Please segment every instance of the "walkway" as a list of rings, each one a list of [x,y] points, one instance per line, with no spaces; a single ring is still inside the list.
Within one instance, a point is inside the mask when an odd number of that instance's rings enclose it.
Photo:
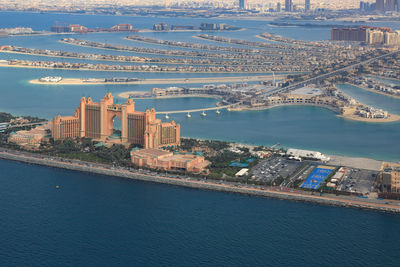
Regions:
[[[229,105],[214,107],[207,108],[195,109],[186,110],[168,111],[164,111],[156,112],[156,114],[172,114],[187,113],[202,112],[215,110],[226,109],[238,104],[240,103],[236,103],[234,104]]]

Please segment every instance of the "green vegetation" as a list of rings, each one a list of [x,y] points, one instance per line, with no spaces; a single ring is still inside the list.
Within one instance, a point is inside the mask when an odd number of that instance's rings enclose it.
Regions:
[[[122,145],[114,145],[110,147],[102,146],[95,147],[95,142],[88,138],[83,138],[74,140],[72,139],[58,140],[53,142],[52,146],[43,147],[43,151],[50,155],[89,161],[93,162],[106,163],[111,163],[118,166],[130,166],[130,148],[127,148]]]
[[[219,151],[215,156],[206,157],[206,159],[212,162],[210,169],[210,173],[208,177],[212,179],[219,180],[228,180],[233,181],[231,180],[243,181],[245,178],[247,182],[248,177],[242,178],[236,178],[235,175],[242,167],[233,167],[229,166],[232,161],[246,162],[251,155],[247,148],[247,152],[243,151],[241,154],[226,150]],[[258,160],[254,160],[253,162],[249,162],[249,168],[255,166],[258,162]]]
[[[15,117],[8,113],[2,112],[0,112],[0,123],[7,122],[8,122],[12,119],[15,119]]]
[[[210,149],[219,151],[220,150],[226,149],[229,147],[229,143],[224,141],[206,140],[201,140],[190,138],[182,138],[181,141],[181,145],[179,148],[183,150],[190,151],[194,148],[197,147],[205,147],[210,148]]]
[[[0,112],[0,123],[7,122],[11,121],[10,120],[19,118],[20,117],[16,117],[9,113],[4,112]],[[25,116],[21,116],[21,118],[25,119],[32,123],[38,122],[45,121],[45,119],[37,118],[39,117]]]

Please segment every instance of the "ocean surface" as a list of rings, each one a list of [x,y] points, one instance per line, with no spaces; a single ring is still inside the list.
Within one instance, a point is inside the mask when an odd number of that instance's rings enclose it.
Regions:
[[[0,266],[215,266],[398,266],[399,259],[400,216],[355,209],[331,207],[305,203],[285,201],[227,193],[197,190],[70,171],[1,160],[0,165],[0,204]]]

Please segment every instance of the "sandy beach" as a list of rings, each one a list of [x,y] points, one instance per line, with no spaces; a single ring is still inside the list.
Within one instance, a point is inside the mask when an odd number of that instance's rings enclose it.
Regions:
[[[176,62],[154,61],[148,61],[137,59],[139,60],[126,60],[108,59],[98,58],[80,57],[64,56],[50,55],[35,53],[29,53],[12,51],[0,50],[0,53],[19,54],[34,56],[47,57],[56,58],[75,59],[82,60],[101,61],[114,62],[131,63],[152,64],[183,65],[189,65],[212,66],[217,66],[221,64],[215,64],[209,63],[211,64],[201,63],[192,63]],[[251,66],[251,64],[249,64],[245,66]]]
[[[58,42],[70,45],[85,47],[96,49],[108,50],[124,52],[135,53],[143,54],[158,55],[162,56],[187,57],[187,55],[182,55],[176,54],[172,55],[156,53],[146,52],[140,52],[126,50],[120,49],[116,49],[101,47],[95,47],[87,45],[76,44],[62,41],[63,40],[58,41]],[[213,58],[218,59],[218,58],[210,56],[199,56],[193,55],[189,57],[198,58]],[[136,41],[134,42],[138,42],[140,41]],[[132,41],[133,43],[133,40],[129,40]],[[228,58],[227,58],[228,60],[230,59]]]
[[[338,114],[335,116],[342,118],[357,121],[372,123],[383,123],[394,122],[400,120],[400,116],[399,115],[391,114],[388,115],[388,118],[384,119],[376,119],[366,118],[360,117],[356,115],[347,115]],[[333,107],[328,106],[324,105],[312,104],[307,103],[309,104],[281,104],[263,107],[249,108],[243,108],[227,109],[230,111],[236,111],[257,110],[265,110],[274,108],[278,107],[289,106],[312,106],[329,109],[330,110],[336,113],[339,113],[339,110]]]
[[[124,98],[139,99],[137,100],[144,99],[164,99],[183,98],[208,98],[219,99],[223,98],[221,96],[207,95],[191,95],[171,96],[158,96],[160,97],[145,96],[144,94],[149,92],[145,91],[129,91],[127,92],[123,92],[117,95],[122,98]],[[140,96],[141,97],[131,97],[129,96],[133,94]]]
[[[338,117],[343,117],[341,118],[352,120],[364,122],[373,123],[380,123],[395,122],[399,120],[400,120],[400,116],[398,115],[393,114],[389,114],[387,119],[381,118],[372,119],[370,118],[365,118],[355,115],[338,115]]]
[[[184,78],[162,79],[146,79],[137,81],[127,82],[111,82],[97,81],[86,81],[82,79],[74,78],[67,78],[63,79],[59,82],[55,83],[49,82],[42,82],[37,79],[29,81],[29,83],[34,84],[64,85],[87,85],[110,84],[114,85],[119,84],[134,84],[138,85],[143,84],[185,84],[208,83],[216,83],[225,82],[229,83],[240,82],[251,82],[258,81],[273,80],[273,75],[263,75],[261,76],[247,76],[225,77],[212,77],[190,78]],[[283,79],[286,75],[275,75],[275,79]]]

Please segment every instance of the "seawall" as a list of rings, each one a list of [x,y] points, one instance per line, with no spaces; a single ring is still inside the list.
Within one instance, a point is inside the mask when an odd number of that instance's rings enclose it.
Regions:
[[[378,211],[383,212],[400,213],[400,206],[385,204],[378,204],[354,199],[352,200],[340,198],[319,196],[315,195],[307,195],[294,192],[274,190],[268,188],[264,188],[249,186],[239,186],[227,183],[220,183],[205,181],[200,181],[193,179],[188,180],[135,173],[127,170],[107,169],[106,166],[100,167],[87,166],[93,163],[75,161],[72,163],[63,162],[53,158],[48,157],[44,155],[40,155],[11,151],[0,150],[0,159],[10,160],[33,164],[78,171],[125,178],[149,182],[161,183],[198,189],[237,193],[272,198],[295,201],[308,202],[332,206],[358,208]]]

